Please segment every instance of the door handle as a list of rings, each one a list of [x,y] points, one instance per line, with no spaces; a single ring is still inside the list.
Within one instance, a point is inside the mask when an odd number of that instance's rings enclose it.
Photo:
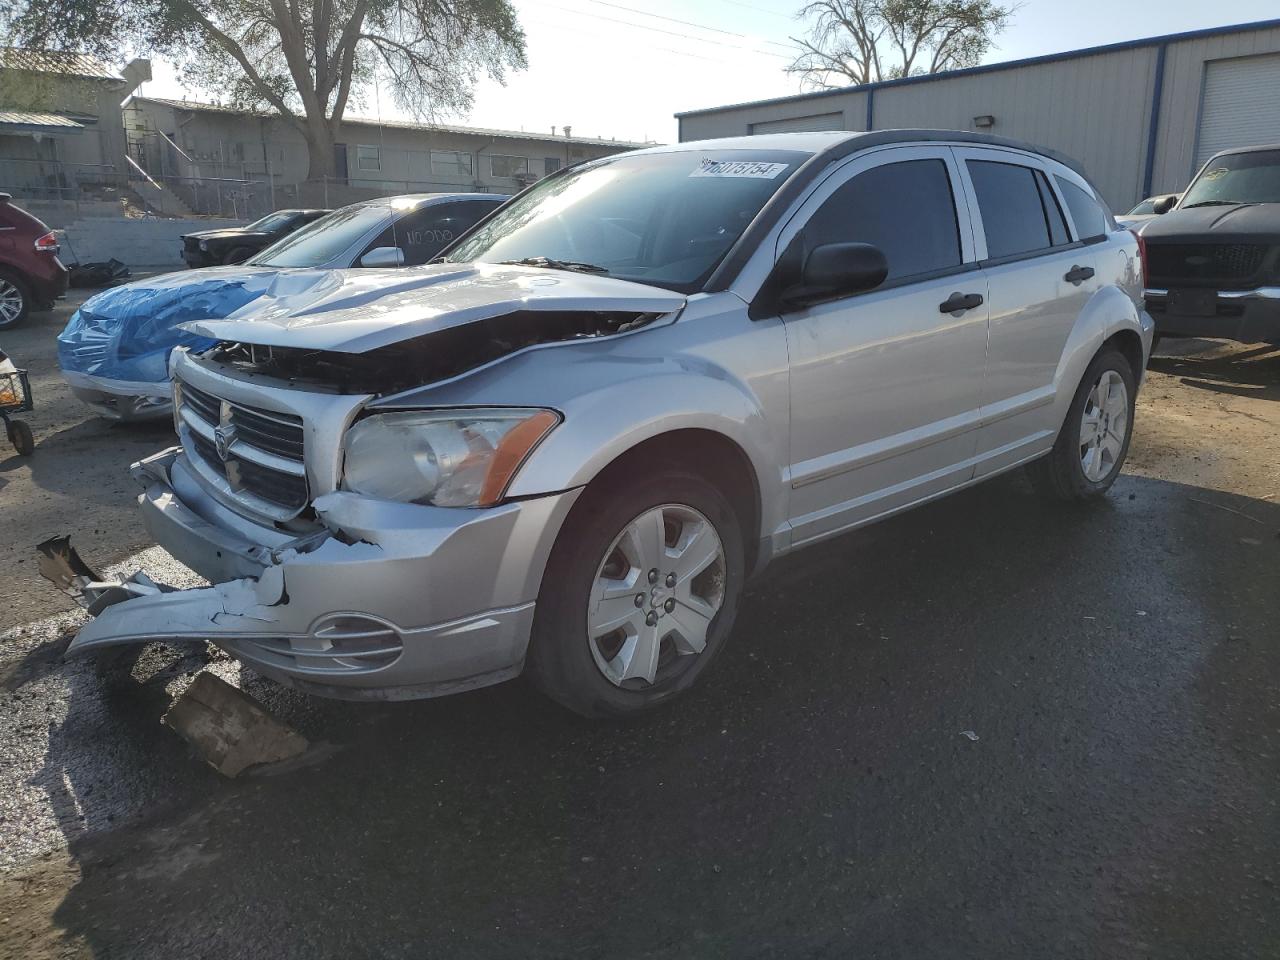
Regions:
[[[981,306],[984,302],[983,296],[979,294],[962,294],[956,291],[945,301],[939,305],[939,312],[944,313],[960,313]]]
[[[1095,273],[1092,267],[1073,265],[1071,269],[1065,274],[1064,279],[1069,282],[1078,285],[1084,281],[1093,277]]]

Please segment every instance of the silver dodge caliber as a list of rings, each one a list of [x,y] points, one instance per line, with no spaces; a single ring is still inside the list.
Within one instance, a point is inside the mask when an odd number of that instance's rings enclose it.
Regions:
[[[434,263],[394,272],[295,271],[280,275],[249,318],[191,323],[216,346],[172,358],[178,445],[135,465],[144,520],[156,541],[211,584],[172,592],[141,575],[112,584],[95,582],[81,562],[60,579],[99,614],[78,633],[72,652],[151,640],[213,642],[269,678],[326,696],[383,700],[429,696],[492,684],[525,672],[556,701],[591,717],[645,711],[690,688],[709,669],[731,631],[745,580],[778,557],[1025,464],[1037,488],[1059,499],[1093,498],[1107,491],[1124,463],[1153,327],[1143,308],[1142,252],[1072,162],[1026,144],[959,131],[780,134],[682,144],[596,159],[545,178],[479,223]]]

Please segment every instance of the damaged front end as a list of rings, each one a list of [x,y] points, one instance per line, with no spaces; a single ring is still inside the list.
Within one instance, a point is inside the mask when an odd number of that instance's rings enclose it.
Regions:
[[[504,492],[533,447],[563,419],[552,409],[477,406],[473,398],[450,402],[447,387],[529,349],[603,340],[674,320],[685,301],[677,294],[599,277],[556,276],[531,268],[445,265],[380,280],[367,275],[293,279],[261,298],[258,314],[191,325],[216,344],[197,355],[179,349],[172,360],[175,424],[181,444],[134,465],[143,522],[157,543],[211,585],[178,591],[141,575],[107,582],[76,556],[65,538],[42,544],[42,572],[95,615],[70,645],[68,655],[145,641],[212,642],[268,677],[324,695],[360,699],[425,697],[504,680],[522,669],[545,563],[578,488],[504,500]],[[435,448],[406,455],[397,436]]]
[[[215,581],[209,586],[180,590],[154,583],[144,575],[109,582],[96,575],[62,537],[41,545],[41,572],[97,616],[71,641],[68,657],[110,646],[153,641],[214,643],[266,676],[313,693],[348,699],[402,699],[436,695],[500,681],[518,673],[523,662],[540,575],[556,531],[576,496],[574,491],[473,512],[372,500],[339,491],[316,499],[317,530],[290,538],[263,525],[260,538],[249,538],[228,508],[201,493],[178,447],[136,464],[132,475],[146,487],[140,499],[145,524],[158,543],[182,563]],[[477,562],[492,573],[477,577]]]

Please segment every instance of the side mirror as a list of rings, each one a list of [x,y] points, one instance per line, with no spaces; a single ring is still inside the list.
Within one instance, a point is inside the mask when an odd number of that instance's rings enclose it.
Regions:
[[[403,266],[405,259],[403,251],[399,247],[385,246],[371,249],[360,258],[359,263],[360,267],[373,268],[398,267]]]
[[[871,290],[883,283],[888,273],[888,264],[884,253],[876,246],[864,243],[832,243],[817,246],[809,252],[801,269],[800,282],[783,291],[781,298],[786,306],[803,306]]]
[[[1153,213],[1157,215],[1162,215],[1170,211],[1175,205],[1177,201],[1178,197],[1172,195],[1159,198],[1153,204]]]

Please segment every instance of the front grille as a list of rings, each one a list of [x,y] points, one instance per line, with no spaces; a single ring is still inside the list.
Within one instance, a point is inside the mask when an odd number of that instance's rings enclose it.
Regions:
[[[1269,250],[1269,246],[1257,244],[1189,244],[1161,243],[1149,241],[1147,245],[1147,267],[1151,286],[1176,286],[1180,284],[1205,285],[1210,281],[1222,285],[1250,279],[1258,273]]]
[[[178,411],[188,452],[202,469],[225,481],[232,493],[253,501],[258,500],[293,514],[305,507],[309,499],[304,463],[304,428],[300,417],[224,400],[184,382],[178,388]],[[219,450],[219,434],[223,451]]]

